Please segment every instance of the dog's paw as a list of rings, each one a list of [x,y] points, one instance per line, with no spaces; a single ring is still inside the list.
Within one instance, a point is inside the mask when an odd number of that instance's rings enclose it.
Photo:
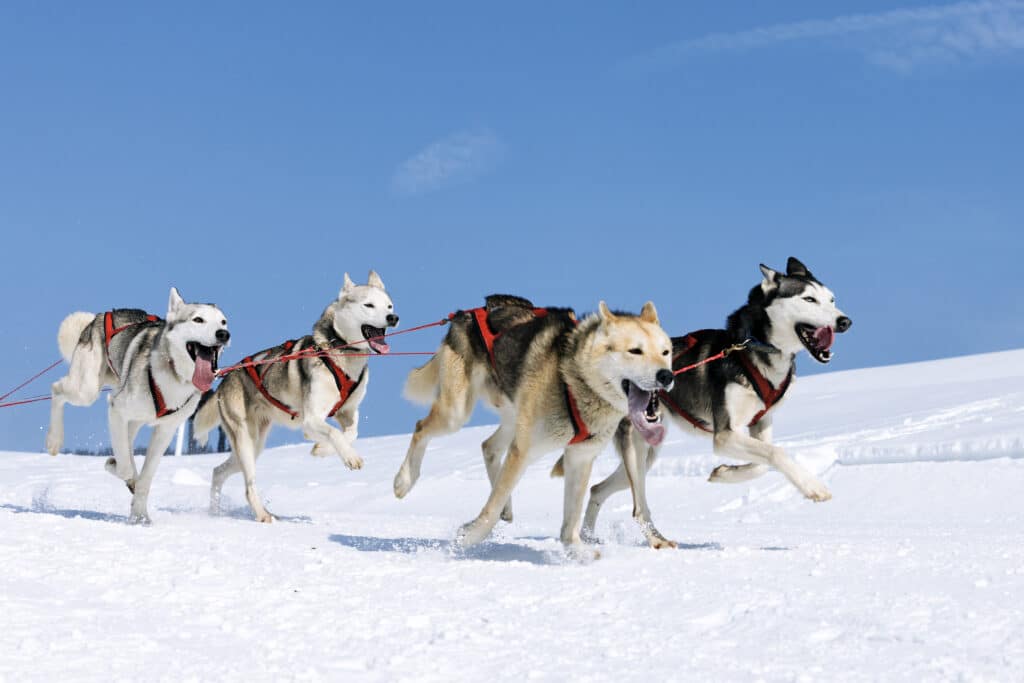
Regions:
[[[601,550],[592,546],[587,546],[576,543],[577,544],[570,544],[565,546],[565,555],[567,560],[578,563],[585,564],[592,562],[601,558]]]
[[[728,465],[719,465],[713,469],[708,479],[709,482],[720,483],[728,483],[728,472],[734,468]]]
[[[649,544],[652,549],[660,550],[661,549],[673,549],[678,548],[678,544],[671,540],[667,539],[659,534],[651,534],[647,539]]]
[[[357,470],[362,469],[364,463],[362,458],[357,455],[350,455],[352,456],[344,455],[342,459],[346,467],[351,470]]]
[[[400,499],[404,498],[411,490],[416,481],[416,477],[414,477],[407,466],[404,463],[395,477],[393,486],[395,496]]]
[[[147,512],[137,512],[133,511],[128,518],[128,523],[131,525],[152,526],[152,522]]]
[[[274,522],[274,516],[265,510],[261,513],[256,514],[255,520],[260,523],[264,523],[268,524]]]
[[[501,513],[500,519],[505,522],[509,522],[509,523],[513,521],[513,513],[512,509],[511,502],[510,502],[505,505]]]
[[[827,487],[820,481],[815,478],[811,478],[803,482],[799,487],[805,497],[815,502],[824,502],[829,500],[833,497]]]
[[[462,525],[459,529],[456,536],[456,543],[463,548],[467,548],[477,544],[484,540],[490,533],[490,527],[479,519],[472,522]]]
[[[62,431],[54,430],[51,429],[47,435],[45,443],[46,452],[55,457],[59,452],[63,444],[64,437]]]
[[[315,442],[310,452],[312,456],[322,457],[327,456],[331,453],[331,449],[327,446],[319,442]]]

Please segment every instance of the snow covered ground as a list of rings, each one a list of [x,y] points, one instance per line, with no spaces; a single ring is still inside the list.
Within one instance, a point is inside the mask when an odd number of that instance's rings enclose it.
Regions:
[[[558,542],[562,484],[547,477],[554,453],[532,467],[514,495],[515,522],[500,526],[493,540],[464,553],[450,544],[457,526],[476,515],[488,492],[478,445],[490,431],[479,427],[433,443],[425,461],[423,478],[405,501],[394,500],[390,483],[407,446],[405,435],[359,441],[365,470],[349,473],[336,458],[313,458],[306,445],[273,449],[261,458],[258,480],[269,508],[283,519],[269,526],[252,522],[237,477],[225,487],[225,516],[206,515],[209,475],[219,456],[164,458],[150,497],[153,527],[127,526],[129,495],[98,458],[0,452],[0,680],[520,680],[1024,680],[1024,350],[801,378],[777,417],[775,434],[795,456],[823,474],[835,498],[818,506],[803,500],[775,473],[744,487],[704,482],[716,461],[706,440],[673,434],[648,483],[654,518],[662,531],[682,544],[678,551],[649,551],[631,520],[627,492],[610,501],[601,517],[602,559],[586,564],[566,559]],[[616,465],[610,452],[598,460],[597,477]]]

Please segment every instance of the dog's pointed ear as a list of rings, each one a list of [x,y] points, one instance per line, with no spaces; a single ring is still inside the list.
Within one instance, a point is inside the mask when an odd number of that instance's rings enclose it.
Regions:
[[[647,301],[642,308],[640,315],[640,319],[645,322],[651,323],[656,325],[660,324],[657,312],[654,303],[651,301]]]
[[[185,305],[186,304],[176,288],[172,286],[170,290],[168,305],[168,314],[169,316]]]
[[[340,299],[344,297],[355,287],[354,283],[347,272],[344,272],[343,285],[339,293],[338,298]]]
[[[810,272],[804,264],[796,258],[792,256],[788,258],[787,265],[787,276],[794,277],[801,277],[808,278],[813,277]]]
[[[382,280],[375,270],[371,269],[369,272],[367,284],[370,286],[376,287],[382,289],[386,289],[386,288]]]
[[[618,318],[610,310],[604,301],[600,301],[598,309],[599,313],[602,323],[609,323],[614,321]]]
[[[781,275],[776,271],[763,264],[759,266],[764,278],[761,284],[761,288],[764,293],[767,294],[777,288],[781,279]]]

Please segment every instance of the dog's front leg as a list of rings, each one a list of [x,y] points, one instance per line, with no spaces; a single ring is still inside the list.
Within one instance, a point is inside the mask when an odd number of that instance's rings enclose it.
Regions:
[[[529,433],[528,429],[518,429],[486,503],[476,519],[462,526],[458,533],[457,542],[464,547],[475,545],[487,537],[497,522],[501,513],[511,496],[512,491],[522,476],[529,462]]]
[[[720,465],[713,470],[709,478],[709,482],[722,483],[740,483],[754,479],[767,473],[770,469],[766,464],[748,463],[743,465]],[[749,427],[749,432],[752,437],[767,444],[771,444],[773,440],[773,434],[771,414],[769,413],[753,426]]]
[[[564,483],[563,521],[559,538],[565,546],[577,546],[581,543],[580,526],[584,503],[593,462],[605,444],[590,441],[566,447],[563,455]]]
[[[135,481],[134,492],[129,520],[130,524],[149,524],[151,520],[148,514],[148,494],[159,463],[172,440],[179,425],[174,422],[163,422],[154,426],[142,470]]]
[[[644,536],[652,548],[657,549],[678,547],[676,543],[664,537],[653,524],[646,496],[646,477],[649,461],[653,462],[655,455],[650,452],[654,449],[647,444],[640,434],[629,425],[628,421],[623,421],[615,434],[616,446],[621,455],[625,472],[630,484],[633,501],[633,517],[639,525]]]
[[[350,444],[354,443],[358,435],[358,420],[359,416],[358,409],[346,412],[344,408],[338,411],[334,416],[341,427],[343,434]],[[316,440],[311,450],[312,455],[320,457],[326,456],[333,450],[329,441],[322,441]],[[312,435],[304,434],[305,438],[313,440]]]
[[[716,454],[747,461],[755,464],[772,466],[786,476],[807,498],[816,502],[823,502],[830,499],[831,495],[826,486],[812,474],[789,457],[783,449],[726,428],[714,434],[714,450]]]
[[[105,462],[105,470],[124,481],[129,490],[133,492],[138,474],[133,454],[133,442],[143,423],[124,419],[121,411],[115,402],[111,401],[109,405],[108,420],[112,448],[114,455]]]
[[[361,469],[363,465],[363,460],[355,451],[343,433],[338,429],[332,426],[323,419],[318,418],[310,411],[306,409],[303,425],[304,433],[311,436],[319,443],[330,443],[341,458],[346,467],[354,470]]]

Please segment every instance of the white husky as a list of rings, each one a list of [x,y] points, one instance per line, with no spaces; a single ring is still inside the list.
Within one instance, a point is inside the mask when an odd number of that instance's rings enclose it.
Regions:
[[[57,344],[70,366],[68,374],[53,384],[50,427],[46,439],[46,449],[52,456],[57,454],[64,441],[63,411],[65,403],[86,407],[95,402],[104,386],[115,387],[109,399],[109,427],[114,457],[106,461],[107,470],[124,481],[133,495],[129,522],[149,522],[147,498],[155,471],[176,430],[195,410],[202,394],[212,385],[220,352],[230,339],[225,316],[215,305],[185,303],[176,289],[171,288],[166,321],[137,309],[117,309],[101,314],[76,312],[70,315],[60,324]],[[151,425],[153,429],[141,475],[137,471],[131,447],[142,425]]]

